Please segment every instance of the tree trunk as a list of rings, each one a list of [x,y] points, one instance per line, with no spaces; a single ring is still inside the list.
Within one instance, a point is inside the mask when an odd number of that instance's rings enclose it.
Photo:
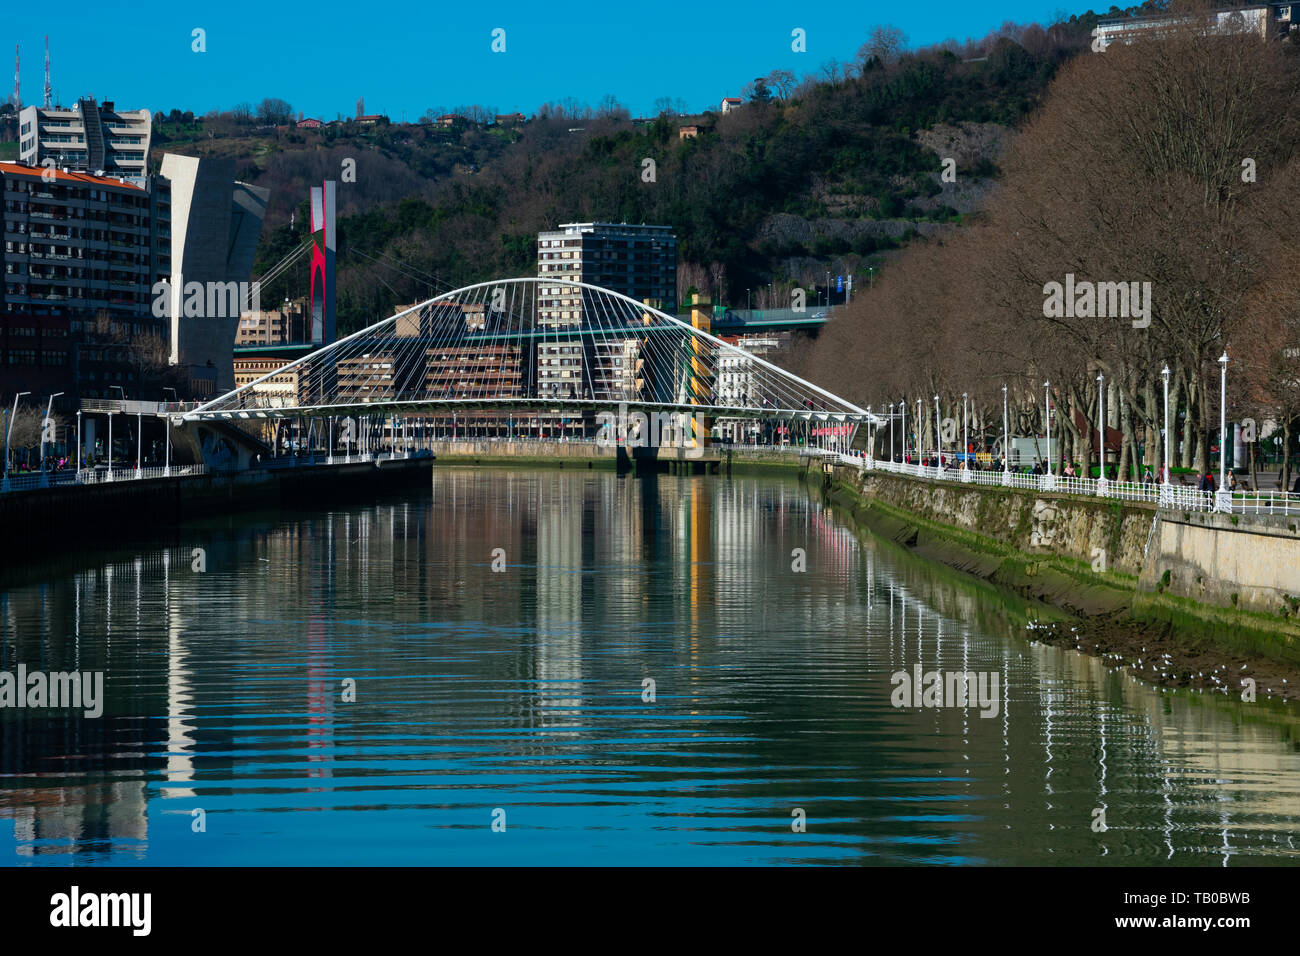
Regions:
[[[1121,447],[1116,476],[1120,481],[1129,480],[1128,468],[1132,453],[1132,429],[1125,399],[1125,390],[1122,386],[1115,389],[1117,403],[1117,422],[1121,431]]]
[[[1250,479],[1251,485],[1251,490],[1258,490],[1259,487],[1257,469],[1256,442],[1251,442],[1249,448]]]
[[[1058,447],[1060,451],[1060,467],[1063,472],[1066,462],[1072,462],[1077,458],[1078,430],[1073,418],[1074,401],[1072,397],[1067,399],[1067,415],[1060,414],[1061,410],[1058,406],[1056,419],[1060,443]]]
[[[1208,390],[1199,383],[1200,376],[1198,371],[1192,380],[1196,395],[1196,400],[1193,404],[1197,410],[1197,428],[1198,440],[1195,461],[1195,465],[1199,475],[1209,471],[1210,449],[1208,438],[1208,433],[1205,429],[1205,424],[1208,420]]]
[[[1160,426],[1156,424],[1163,410],[1159,407],[1155,392],[1154,382],[1152,376],[1147,376],[1143,386],[1143,400],[1148,413],[1145,421],[1144,464],[1155,470],[1163,463],[1163,451],[1160,441]]]
[[[1093,396],[1090,389],[1087,401],[1078,403],[1085,421],[1086,426],[1082,432],[1081,469],[1081,477],[1088,477],[1094,460],[1095,447],[1092,440],[1096,437],[1096,416],[1095,412],[1096,406],[1092,401]]]

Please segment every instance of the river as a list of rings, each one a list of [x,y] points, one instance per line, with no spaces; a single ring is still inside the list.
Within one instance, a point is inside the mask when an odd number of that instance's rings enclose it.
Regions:
[[[102,672],[102,716],[67,710],[0,707],[0,855],[7,864],[472,864],[1151,864],[1296,863],[1300,802],[1300,722],[1293,706],[1193,691],[1161,692],[1082,654],[1031,642],[1033,623],[1054,614],[860,533],[796,480],[779,477],[620,477],[611,473],[438,467],[428,490],[332,510],[225,516],[189,525],[163,543],[83,554],[29,568],[0,589],[0,670]],[[916,668],[996,676],[983,706],[895,706]]]

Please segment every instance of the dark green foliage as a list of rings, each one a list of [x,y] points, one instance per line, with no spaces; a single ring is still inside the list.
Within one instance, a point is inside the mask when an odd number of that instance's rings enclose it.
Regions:
[[[760,95],[734,114],[700,119],[660,117],[643,125],[607,120],[535,119],[505,140],[479,128],[463,133],[385,125],[364,132],[375,147],[437,182],[426,195],[377,206],[340,219],[339,329],[347,330],[430,288],[385,273],[392,289],[374,280],[374,264],[349,250],[400,260],[451,285],[534,271],[536,232],[567,221],[606,220],[673,225],[681,262],[724,264],[731,290],[768,283],[780,257],[869,255],[901,245],[916,234],[910,228],[901,239],[859,234],[857,238],[759,238],[761,228],[778,212],[806,219],[836,217],[953,221],[956,209],[916,204],[939,193],[937,158],[914,140],[913,133],[941,122],[1017,123],[1035,106],[1049,80],[1078,44],[1054,44],[1035,54],[1007,39],[996,44],[983,61],[965,63],[947,51],[909,55],[893,66],[874,66],[853,79],[806,84],[787,102]],[[258,268],[268,267],[302,239],[300,218],[297,238],[284,227],[266,232]],[[679,140],[678,125],[703,121],[706,130],[696,139]],[[986,160],[969,172],[988,177],[997,170]],[[646,158],[655,160],[654,182],[642,178]],[[471,174],[449,174],[452,162],[473,166]]]

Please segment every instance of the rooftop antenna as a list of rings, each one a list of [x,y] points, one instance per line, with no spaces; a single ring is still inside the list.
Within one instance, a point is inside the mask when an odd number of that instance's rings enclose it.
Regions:
[[[19,48],[16,43],[15,50],[15,67],[14,80],[13,103],[16,110],[21,110],[20,81],[20,65]]]
[[[50,79],[50,64],[49,55],[48,34],[45,38],[44,88],[44,92],[43,105],[46,110],[52,108],[52,91]]]

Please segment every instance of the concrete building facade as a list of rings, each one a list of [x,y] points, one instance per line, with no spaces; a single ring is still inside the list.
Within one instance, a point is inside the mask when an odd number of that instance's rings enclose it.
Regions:
[[[0,391],[64,392],[69,396],[138,398],[144,373],[165,363],[166,326],[151,310],[151,288],[171,271],[170,184],[158,177],[145,177],[141,186],[119,179],[0,162],[0,190],[3,194],[4,282],[0,289]]]
[[[599,286],[669,311],[674,308],[676,295],[676,240],[669,226],[592,222],[562,224],[558,230],[538,233],[538,274],[541,279],[557,278]],[[581,291],[567,286],[539,286],[537,312],[539,329],[562,333],[569,328],[579,335],[547,338],[537,346],[535,389],[538,398],[590,398],[615,401],[636,399],[637,339],[622,340],[580,334],[587,321],[586,298]]]
[[[279,309],[247,311],[241,313],[234,345],[240,347],[263,345],[284,345],[307,343],[310,330],[308,325],[307,305],[304,299],[290,301],[286,300]]]
[[[242,308],[193,308],[185,293],[191,282],[218,288],[249,281],[270,190],[235,181],[233,161],[164,154],[160,173],[171,182],[171,274],[168,292],[170,301],[165,313],[170,317],[171,362],[176,365],[215,368],[218,391],[234,388],[233,349]]]
[[[20,160],[24,165],[40,166],[50,158],[57,168],[141,181],[148,174],[148,156],[151,140],[152,115],[149,110],[116,110],[112,100],[98,105],[93,98],[82,98],[73,108],[26,106],[19,113]]]

